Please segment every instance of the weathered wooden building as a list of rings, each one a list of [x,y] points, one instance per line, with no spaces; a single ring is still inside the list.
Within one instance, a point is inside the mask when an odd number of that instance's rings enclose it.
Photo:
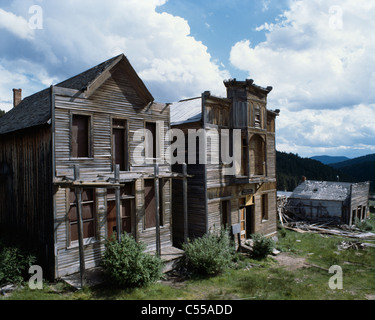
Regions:
[[[163,155],[169,143],[164,134],[169,128],[170,111],[167,105],[154,102],[153,98],[124,55],[119,55],[91,69],[60,83],[21,100],[19,91],[15,90],[15,107],[0,119],[0,224],[24,233],[38,245],[47,272],[55,279],[79,271],[82,260],[86,268],[98,266],[104,249],[104,242],[114,231],[131,233],[137,241],[145,242],[150,250],[172,246],[171,219],[171,186],[174,175],[171,171],[171,166],[161,160],[158,173],[154,165]]]
[[[367,217],[369,198],[369,182],[357,183],[334,182],[320,181],[314,181],[306,180],[301,183],[293,192],[288,199],[286,210],[290,213],[294,214],[297,218],[313,221],[317,220],[350,225],[354,224],[356,219],[361,221]]]
[[[270,236],[276,233],[276,161],[275,138],[275,121],[278,111],[267,110],[267,97],[272,88],[263,88],[254,84],[252,80],[241,81],[231,80],[223,82],[227,89],[227,98],[216,97],[205,91],[200,97],[179,101],[171,105],[171,128],[182,130],[185,135],[187,172],[190,176],[187,185],[187,222],[184,223],[183,210],[183,183],[177,180],[173,188],[173,237],[175,245],[179,245],[184,239],[184,225],[188,227],[187,236],[191,238],[202,236],[212,228],[223,225],[240,229],[241,239],[246,241],[254,232]],[[200,132],[201,136],[196,146],[189,149],[189,139],[194,139],[194,132]],[[239,161],[227,162],[223,156],[228,149],[228,156],[233,158],[235,154],[239,154]],[[175,164],[172,171],[181,172],[181,166]],[[236,148],[233,138],[235,128],[237,132]],[[197,149],[195,161],[191,153]],[[231,166],[235,166],[235,171],[228,170]],[[203,159],[207,154],[207,160]]]

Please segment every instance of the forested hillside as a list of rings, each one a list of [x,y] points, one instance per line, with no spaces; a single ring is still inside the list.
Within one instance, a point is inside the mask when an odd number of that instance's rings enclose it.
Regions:
[[[277,152],[277,188],[281,191],[293,191],[304,175],[309,180],[334,181],[342,181],[353,182],[356,180],[349,175],[331,167],[323,164],[319,161],[307,158],[302,158],[295,154],[282,152]]]
[[[6,112],[0,109],[0,117],[2,117]]]
[[[349,160],[350,160],[349,158],[342,156],[313,156],[315,157],[311,157],[311,159],[319,161],[324,164],[327,165],[344,161]]]

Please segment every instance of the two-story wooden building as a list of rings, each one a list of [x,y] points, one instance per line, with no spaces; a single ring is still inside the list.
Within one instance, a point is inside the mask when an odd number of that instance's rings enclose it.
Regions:
[[[267,97],[272,88],[263,88],[254,84],[252,80],[241,81],[231,80],[223,82],[227,89],[227,98],[216,97],[207,92],[196,98],[182,100],[171,105],[171,127],[183,131],[185,136],[187,169],[190,176],[188,180],[187,225],[183,218],[183,183],[177,180],[173,188],[173,234],[174,244],[178,245],[183,241],[184,225],[188,227],[188,238],[200,237],[214,227],[240,225],[241,240],[246,240],[254,233],[261,233],[270,237],[276,233],[276,161],[275,138],[275,121],[278,111],[267,110]],[[197,139],[195,163],[188,145],[189,135],[193,134],[195,140],[194,132],[200,132],[202,139]],[[230,150],[226,157],[232,158],[232,164],[226,161],[224,148]],[[181,172],[181,166],[175,164],[172,171]],[[228,170],[231,166],[235,166],[234,171]],[[203,160],[202,155],[208,157]]]
[[[20,90],[15,90],[15,107],[0,119],[0,224],[16,232],[22,232],[37,244],[44,264],[44,272],[55,278],[78,272],[83,261],[85,268],[98,267],[104,248],[104,243],[115,231],[131,233],[137,241],[145,242],[150,250],[172,246],[171,219],[171,185],[173,176],[170,165],[160,160],[159,172],[154,171],[154,163],[161,159],[169,143],[164,134],[169,128],[170,111],[167,105],[154,102],[153,98],[124,55],[120,55],[67,80],[30,96],[22,100]]]

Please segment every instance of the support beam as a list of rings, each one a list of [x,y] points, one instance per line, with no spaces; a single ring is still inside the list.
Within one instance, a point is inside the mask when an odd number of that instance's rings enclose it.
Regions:
[[[115,190],[116,213],[116,223],[117,239],[120,244],[121,240],[122,230],[121,215],[121,208],[120,195],[121,197],[120,190],[121,192],[120,187],[116,187]],[[115,180],[117,184],[119,183],[120,179],[120,165],[116,164],[115,169]]]
[[[187,164],[185,163],[183,164],[182,165],[182,173],[184,177],[183,178],[183,205],[184,223],[184,243],[187,244],[188,240],[188,216],[187,197]]]
[[[76,200],[77,212],[78,234],[79,249],[80,267],[80,276],[81,288],[83,288],[84,284],[85,261],[84,254],[83,233],[83,228],[82,207],[82,189],[81,187],[77,187],[75,188]],[[74,180],[76,181],[80,179],[80,172],[79,165],[75,165],[74,168]]]
[[[155,202],[156,208],[155,212],[156,218],[156,251],[158,256],[160,257],[161,255],[160,234],[160,215],[159,213],[160,209],[160,205],[159,200],[160,202],[159,189],[159,165],[155,163],[154,168],[154,180],[155,198]]]

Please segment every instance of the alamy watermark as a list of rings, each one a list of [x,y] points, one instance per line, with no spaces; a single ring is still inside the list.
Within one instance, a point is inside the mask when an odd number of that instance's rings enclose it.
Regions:
[[[146,129],[140,129],[135,131],[132,139],[137,144],[132,154],[133,163],[137,165],[150,165],[155,163],[172,165],[185,163],[190,164],[203,164],[222,165],[223,175],[236,175],[240,173],[241,162],[242,158],[242,147],[241,129],[235,129],[234,130],[224,129],[218,130],[213,128],[207,129],[189,129],[186,136],[181,129],[171,129],[164,133],[164,122],[158,122],[155,138],[152,132]],[[167,143],[167,147],[165,149],[165,143]]]
[[[344,26],[343,17],[343,11],[342,7],[338,5],[333,5],[335,6],[330,6],[329,11],[329,17],[330,15],[329,22],[329,27],[334,30],[343,30]]]
[[[330,274],[334,274],[329,280],[329,288],[333,290],[342,290],[343,288],[343,271],[341,267],[337,265],[335,265],[330,267],[329,272]]]
[[[43,10],[41,6],[37,5],[34,5],[29,8],[29,15],[31,15],[28,22],[29,28],[34,30],[37,29],[43,29]]]
[[[29,268],[29,274],[33,274],[32,275],[29,280],[29,288],[32,290],[42,290],[43,288],[43,272],[42,267],[41,267],[37,265],[34,265]]]

